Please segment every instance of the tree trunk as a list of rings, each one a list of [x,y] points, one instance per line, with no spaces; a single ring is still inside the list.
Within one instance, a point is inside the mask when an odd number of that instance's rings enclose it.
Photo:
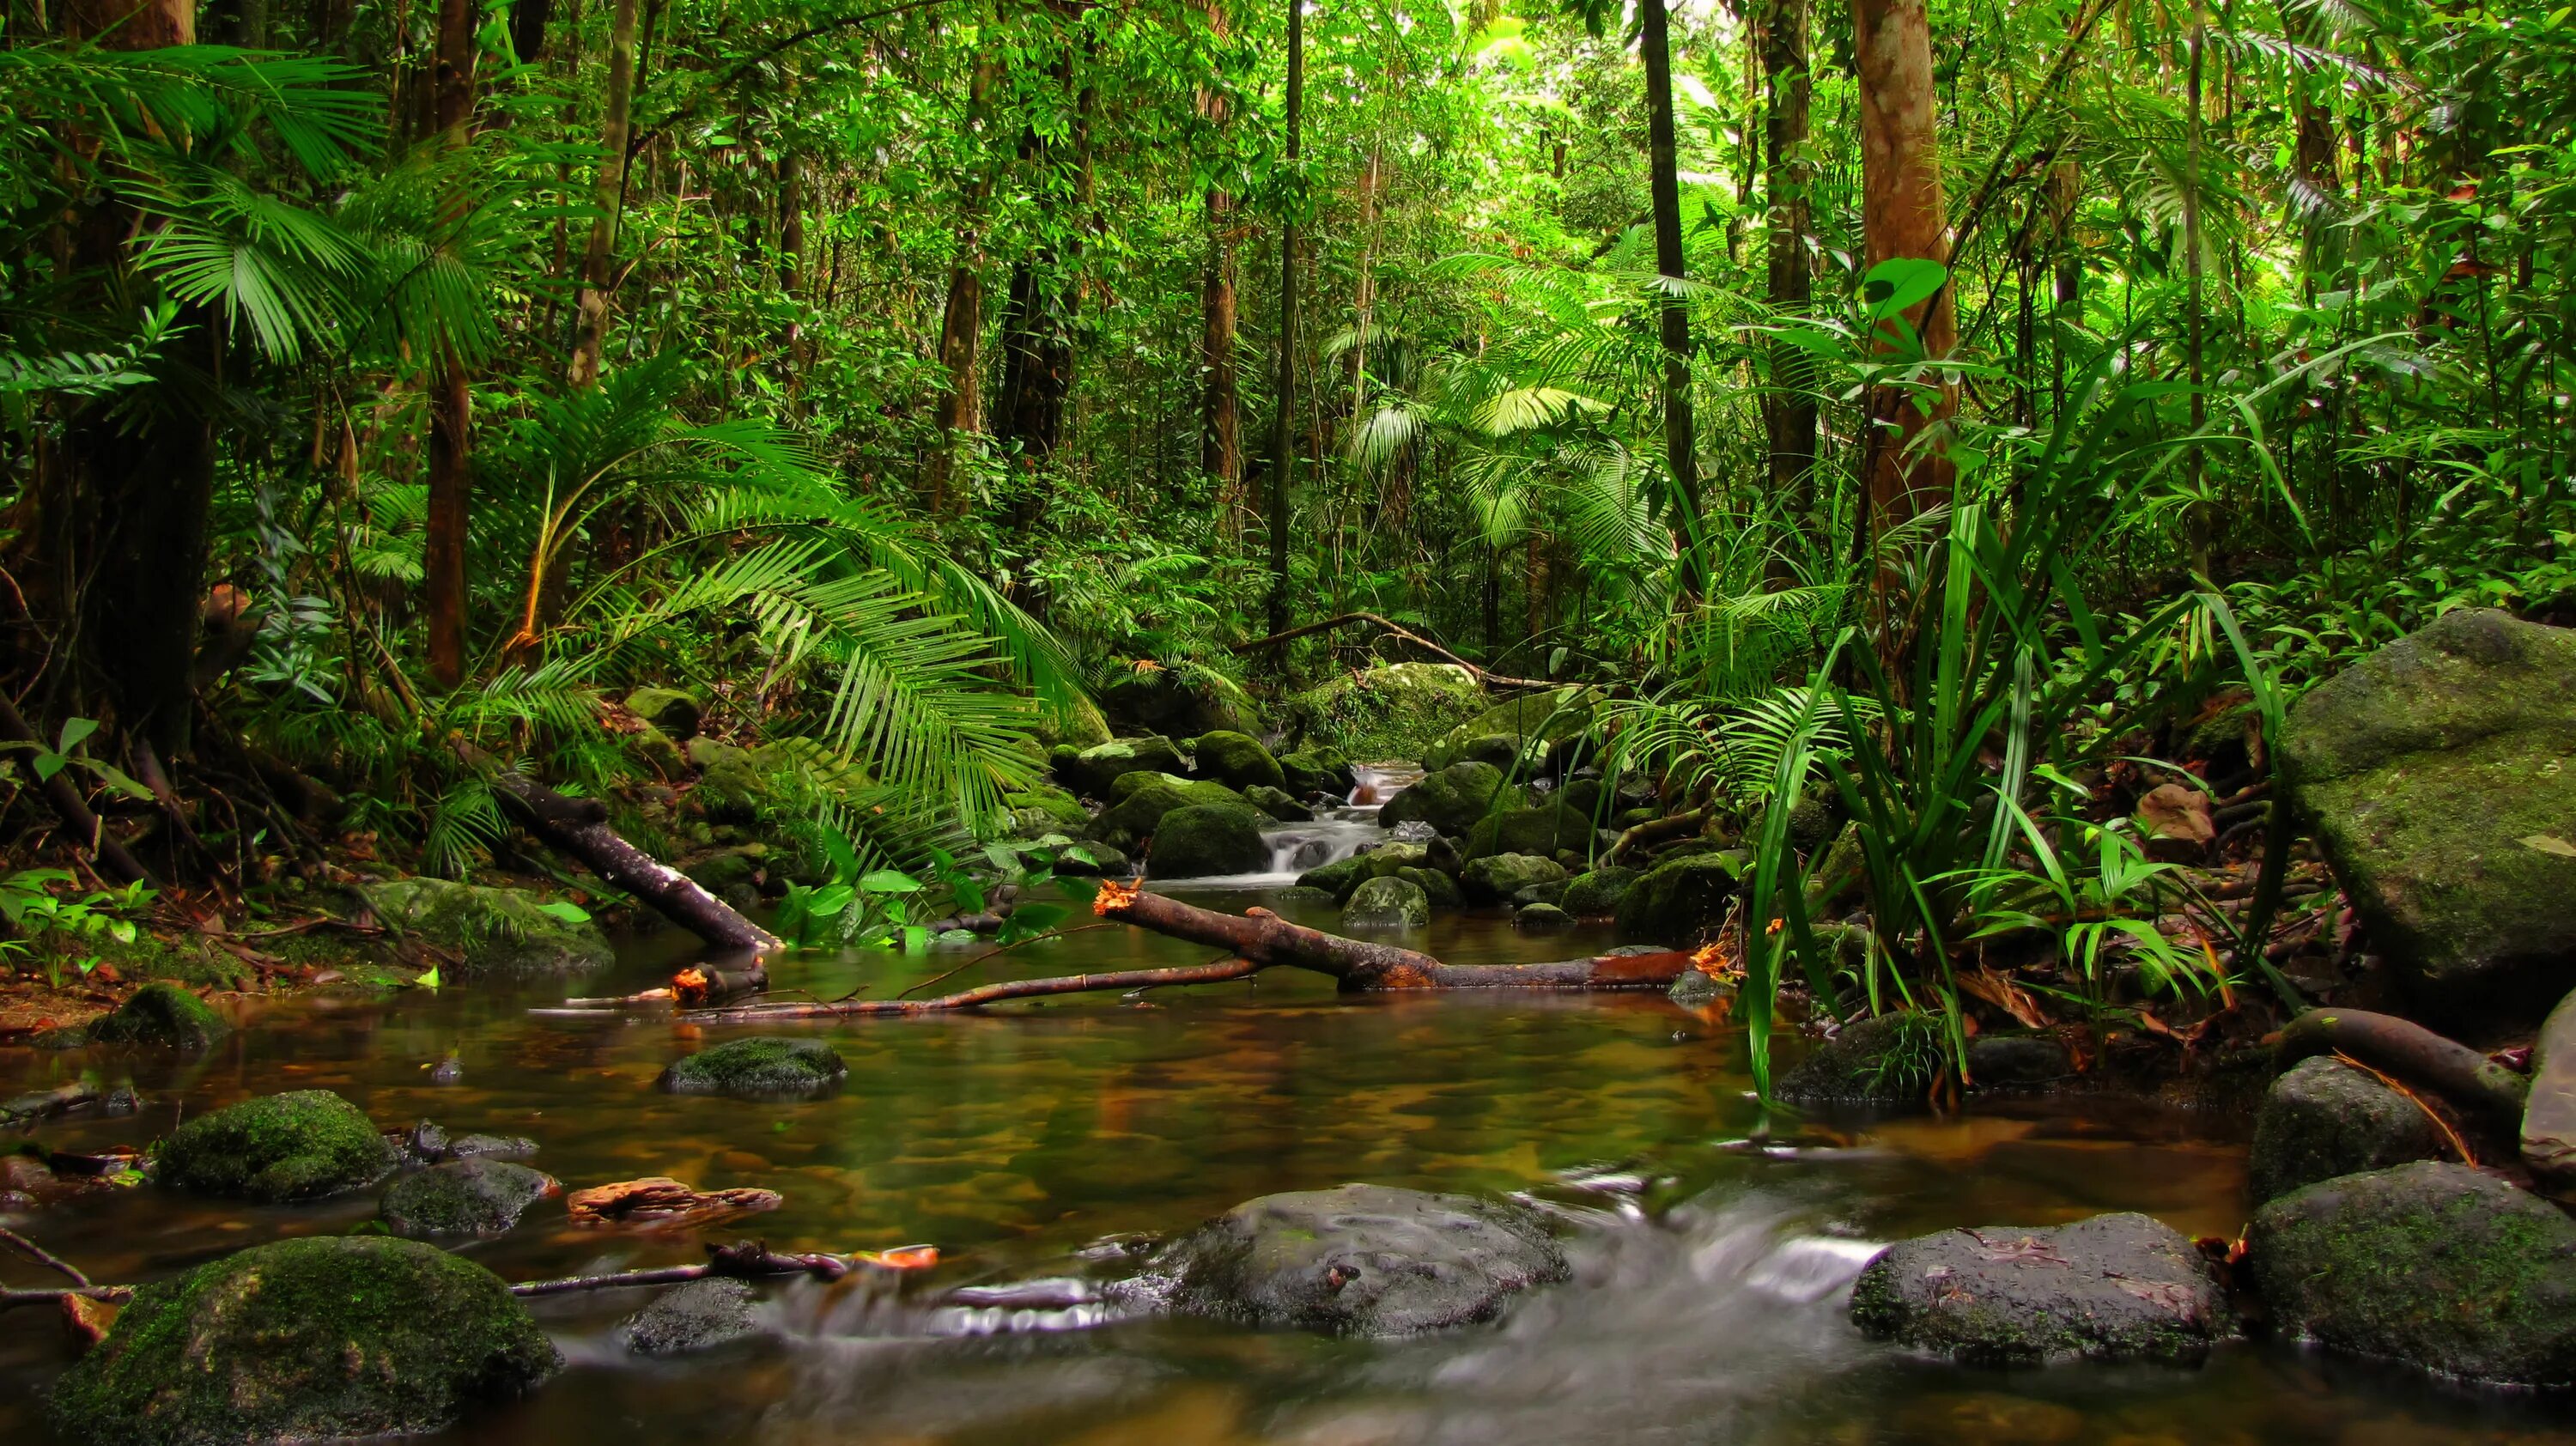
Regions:
[[[569,383],[578,389],[593,386],[599,381],[608,315],[615,235],[625,186],[636,62],[637,0],[613,0],[610,36],[610,58],[602,157],[593,196],[595,211],[585,255],[577,304],[576,341],[569,369]]]
[[[514,55],[522,64],[535,64],[544,58],[553,0],[512,0],[509,15],[509,27]]]
[[[939,438],[930,462],[925,504],[935,519],[958,515],[954,478],[959,438],[982,427],[980,344],[984,314],[980,221],[992,180],[989,167],[968,194],[968,215],[962,226],[958,256],[951,270],[938,353],[948,385],[933,408]],[[969,81],[968,132],[980,137],[987,121],[990,87],[997,74],[997,63],[988,57],[979,60]]]
[[[2187,359],[2191,391],[2189,401],[2191,427],[2196,434],[2205,427],[2204,354],[2205,313],[2201,190],[2203,167],[2205,26],[2194,19],[2188,40],[2185,174],[2182,199],[2186,283]],[[2205,478],[2203,447],[2191,446],[2185,461],[2189,483],[2195,496],[2188,514],[2186,532],[2194,570],[2207,575],[2217,519],[2212,505],[2200,494]]]
[[[1859,81],[1865,250],[1868,267],[1897,257],[1948,262],[1947,223],[1935,128],[1935,82],[1925,0],[1854,0],[1855,58]],[[1866,470],[1870,526],[1879,536],[1944,497],[1953,471],[1939,455],[1914,447],[1915,439],[1955,407],[1955,391],[1942,386],[1927,411],[1912,388],[1878,387],[1870,396]],[[1909,316],[1929,357],[1943,357],[1956,345],[1954,287],[1946,286]]]
[[[1005,315],[1003,396],[995,435],[1016,448],[1021,465],[1033,475],[1009,512],[1008,526],[1024,534],[1036,526],[1045,509],[1045,468],[1063,439],[1065,411],[1073,383],[1074,350],[1072,329],[1079,300],[1078,285],[1071,271],[1080,246],[1062,250],[1051,244],[1014,267]],[[1077,168],[1071,203],[1078,208],[1088,197],[1090,89],[1086,86],[1078,94],[1074,124]],[[1032,128],[1024,136],[1021,150],[1041,189],[1055,192],[1060,203],[1067,199],[1056,179],[1046,175],[1053,147]],[[1075,49],[1069,39],[1056,68],[1059,83],[1070,92],[1076,83]]]
[[[1237,372],[1237,275],[1234,198],[1220,186],[1209,185],[1204,202],[1209,254],[1203,285],[1201,423],[1200,469],[1216,480],[1219,512],[1235,522],[1239,541],[1244,480],[1239,387]],[[1230,124],[1230,107],[1225,97],[1211,89],[1202,89],[1198,100],[1203,117],[1220,130]],[[1203,0],[1211,35],[1221,41],[1231,36],[1224,0]]]
[[[1688,598],[1703,596],[1707,583],[1704,555],[1697,545],[1698,486],[1691,393],[1691,344],[1687,303],[1679,296],[1664,294],[1658,300],[1660,338],[1664,355],[1663,404],[1666,461],[1672,487],[1671,501],[1682,546],[1681,586]],[[1642,44],[1646,71],[1650,146],[1650,201],[1659,274],[1676,281],[1686,278],[1686,268],[1678,193],[1677,144],[1672,95],[1667,9],[1664,0],[1641,0]]]
[[[1295,398],[1298,307],[1297,248],[1297,208],[1303,204],[1302,194],[1291,197],[1281,220],[1279,330],[1267,506],[1270,579],[1268,618],[1269,632],[1285,631],[1289,620],[1288,535],[1292,486],[1295,474]],[[1285,110],[1285,162],[1291,177],[1299,175],[1304,64],[1302,0],[1289,0]]]
[[[468,591],[467,547],[471,497],[471,399],[469,374],[451,347],[441,349],[429,386],[430,434],[424,565],[424,595],[431,679],[441,688],[454,688],[463,680],[466,646]],[[470,0],[440,0],[434,62],[434,119],[442,146],[460,147],[468,143],[473,97],[478,9]],[[461,213],[469,198],[455,194],[445,202],[452,213]]]
[[[1769,0],[1763,54],[1766,99],[1764,136],[1768,219],[1768,301],[1777,313],[1794,314],[1806,311],[1811,297],[1811,269],[1806,248],[1811,206],[1807,166],[1799,154],[1808,141],[1812,85],[1808,67],[1809,29],[1808,0]],[[1787,497],[1802,523],[1814,512],[1818,417],[1810,361],[1803,349],[1777,341],[1770,348],[1771,392],[1764,403],[1769,445],[1769,479],[1775,499]]]

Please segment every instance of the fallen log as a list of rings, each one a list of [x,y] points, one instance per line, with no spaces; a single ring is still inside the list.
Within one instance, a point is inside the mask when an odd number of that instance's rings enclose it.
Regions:
[[[2299,1014],[2283,1028],[2276,1046],[2276,1061],[2283,1069],[2313,1055],[2340,1053],[2407,1083],[2428,1089],[2513,1131],[2519,1128],[2530,1086],[2528,1079],[2466,1046],[2405,1019],[2367,1011],[2324,1007]]]
[[[604,881],[627,892],[714,947],[758,956],[783,951],[784,941],[741,915],[685,874],[643,853],[608,826],[606,807],[597,800],[568,797],[502,766],[471,744],[457,738],[453,745],[460,758],[484,773],[515,820],[550,847],[578,861]]]

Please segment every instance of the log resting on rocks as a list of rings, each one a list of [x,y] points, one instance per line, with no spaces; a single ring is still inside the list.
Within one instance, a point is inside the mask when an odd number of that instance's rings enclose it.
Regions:
[[[2413,1086],[2431,1089],[2453,1103],[2511,1129],[2519,1129],[2530,1085],[2529,1080],[2472,1049],[2405,1019],[2361,1010],[2321,1007],[2297,1016],[2282,1030],[2276,1060],[2285,1067],[2315,1055],[2340,1053]]]

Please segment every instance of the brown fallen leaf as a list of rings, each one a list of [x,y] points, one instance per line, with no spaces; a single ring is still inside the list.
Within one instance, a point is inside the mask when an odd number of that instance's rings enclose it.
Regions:
[[[784,1198],[777,1192],[752,1187],[702,1191],[670,1177],[648,1177],[575,1191],[566,1198],[571,1222],[582,1225],[678,1228],[706,1225],[778,1208]]]

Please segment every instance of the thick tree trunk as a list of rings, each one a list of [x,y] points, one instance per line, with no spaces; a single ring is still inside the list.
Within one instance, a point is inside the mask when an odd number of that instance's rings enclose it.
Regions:
[[[637,0],[614,0],[611,19],[609,69],[602,157],[593,194],[594,214],[584,258],[577,304],[576,339],[568,375],[575,388],[594,386],[599,379],[608,318],[615,234],[625,186],[636,57]]]
[[[1768,225],[1768,301],[1777,313],[1805,312],[1811,299],[1811,271],[1806,244],[1811,219],[1808,169],[1800,154],[1808,139],[1812,85],[1808,67],[1809,27],[1808,0],[1769,0],[1763,50],[1766,99],[1764,136]],[[1775,499],[1787,499],[1802,522],[1814,513],[1818,415],[1809,358],[1802,349],[1777,341],[1770,347],[1770,392],[1764,406],[1769,445],[1768,475]]]
[[[1290,507],[1296,467],[1295,420],[1298,332],[1297,221],[1293,202],[1281,221],[1280,250],[1279,327],[1273,425],[1267,483],[1266,515],[1270,571],[1268,609],[1269,632],[1285,631],[1290,615],[1288,551]],[[1285,162],[1291,176],[1299,173],[1304,69],[1303,0],[1289,0],[1285,105]]]
[[[1949,262],[1946,213],[1935,129],[1935,82],[1925,0],[1854,0],[1855,60],[1859,78],[1865,251],[1870,267],[1897,257]],[[1916,438],[1955,407],[1955,394],[1945,386],[1927,410],[1908,387],[1881,387],[1870,395],[1866,467],[1870,526],[1881,534],[1944,498],[1953,474],[1946,461],[1914,446]],[[1909,316],[1929,356],[1944,357],[1957,341],[1953,289],[1947,286]]]
[[[1014,267],[1005,311],[1003,389],[995,436],[1016,448],[1020,464],[1033,475],[1013,505],[1007,524],[1025,534],[1037,525],[1047,505],[1045,468],[1063,439],[1065,414],[1073,383],[1074,353],[1073,326],[1079,302],[1079,285],[1072,273],[1081,249],[1049,246]],[[1039,184],[1070,210],[1088,202],[1090,89],[1085,86],[1077,95],[1073,130],[1076,153],[1075,184],[1069,197],[1058,178],[1047,176],[1052,148],[1033,128],[1023,136],[1022,156]],[[1074,44],[1068,39],[1056,69],[1057,81],[1070,92],[1076,84]]]
[[[430,673],[437,686],[453,689],[463,680],[466,645],[468,590],[467,544],[471,501],[471,376],[452,349],[442,349],[431,378],[428,397],[431,425],[424,562],[424,593]],[[434,120],[443,146],[460,147],[468,143],[473,102],[478,7],[469,0],[439,0],[434,77]],[[451,195],[448,208],[460,214],[469,198]]]
[[[1691,344],[1687,302],[1668,293],[1658,298],[1660,340],[1664,354],[1663,404],[1666,463],[1672,487],[1672,504],[1683,549],[1681,583],[1687,596],[1700,597],[1706,589],[1705,560],[1697,544],[1698,485],[1691,391]],[[1687,277],[1678,193],[1678,152],[1671,84],[1667,7],[1664,0],[1641,0],[1642,36],[1649,113],[1650,201],[1659,275],[1678,281]]]

